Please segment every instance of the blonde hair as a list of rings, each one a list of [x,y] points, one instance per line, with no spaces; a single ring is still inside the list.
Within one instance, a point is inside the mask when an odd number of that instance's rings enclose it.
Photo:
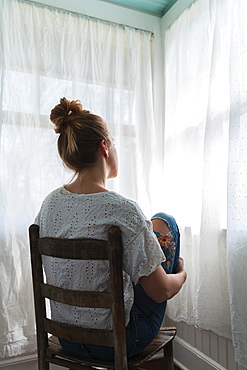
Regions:
[[[106,124],[100,116],[93,114],[89,111],[83,109],[81,102],[78,100],[74,100],[70,101],[65,98],[61,98],[60,103],[51,110],[50,119],[53,123],[55,132],[59,134],[58,143],[58,151],[61,158],[67,167],[73,170],[77,173],[88,167],[93,165],[97,160],[99,145],[102,140],[109,141],[109,132]]]

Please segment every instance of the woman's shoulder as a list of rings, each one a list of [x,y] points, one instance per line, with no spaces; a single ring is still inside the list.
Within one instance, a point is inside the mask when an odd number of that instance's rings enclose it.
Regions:
[[[126,197],[118,193],[112,191],[108,193],[110,197],[111,197],[113,202],[115,202],[116,206],[120,208],[121,209],[128,209],[131,211],[143,214],[142,213],[141,209],[137,203],[137,202],[132,199]]]
[[[47,194],[43,200],[40,208],[40,212],[44,212],[47,209],[53,208],[58,204],[61,202],[60,195],[62,187],[60,187],[56,189]]]
[[[45,202],[46,202],[56,198],[59,198],[60,193],[61,194],[63,187],[58,187],[60,188],[57,188],[53,190],[45,196],[44,200],[42,201]]]
[[[112,203],[112,207],[109,207],[113,210],[114,219],[116,223],[120,222],[122,226],[125,225],[129,228],[135,230],[135,234],[137,231],[137,229],[140,230],[147,227],[147,218],[143,213],[137,202],[133,200],[121,195],[117,193],[112,192],[109,195],[109,203]]]

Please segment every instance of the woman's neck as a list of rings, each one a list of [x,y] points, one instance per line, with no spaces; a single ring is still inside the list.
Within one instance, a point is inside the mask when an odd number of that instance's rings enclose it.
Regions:
[[[79,173],[77,178],[72,183],[65,186],[65,188],[69,191],[73,193],[80,194],[87,194],[103,192],[108,192],[108,191],[105,187],[106,179],[104,175],[100,174],[100,172],[95,169],[89,169]]]

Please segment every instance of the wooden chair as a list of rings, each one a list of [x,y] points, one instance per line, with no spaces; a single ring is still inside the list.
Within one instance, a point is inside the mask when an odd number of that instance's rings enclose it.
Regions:
[[[81,370],[101,368],[121,370],[134,369],[141,369],[142,364],[156,354],[159,350],[164,349],[165,364],[163,369],[174,370],[172,341],[176,334],[176,328],[161,328],[156,338],[143,352],[127,360],[126,351],[126,344],[124,312],[122,268],[122,252],[121,233],[119,228],[114,226],[109,229],[108,236],[108,241],[93,239],[83,239],[39,238],[39,226],[31,225],[29,230],[34,296],[36,320],[39,370],[48,370],[50,362],[70,369]],[[43,278],[42,255],[69,259],[104,260],[109,259],[111,284],[111,292],[102,292],[74,291],[60,288],[45,284]],[[105,330],[87,329],[68,325],[50,320],[46,315],[45,298],[66,304],[83,307],[99,307],[111,309],[113,318],[113,331]],[[85,359],[68,354],[61,346],[57,337],[76,342],[114,347],[115,361],[109,362],[90,359]],[[53,334],[49,339],[48,334]]]

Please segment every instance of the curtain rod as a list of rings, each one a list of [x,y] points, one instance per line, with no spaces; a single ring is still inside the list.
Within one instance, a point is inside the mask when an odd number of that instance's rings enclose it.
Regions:
[[[34,4],[38,5],[42,7],[47,7],[49,8],[58,10],[66,13],[70,13],[78,16],[79,15],[83,17],[88,18],[92,20],[96,20],[107,23],[111,24],[116,25],[123,28],[128,27],[132,28],[136,30],[145,32],[150,33],[150,40],[151,42],[154,38],[154,33],[151,31],[145,30],[140,28],[134,27],[119,23],[106,20],[99,18],[98,18],[81,13],[79,13],[65,9],[57,7],[47,4],[40,3],[32,0],[22,0],[25,2]]]

